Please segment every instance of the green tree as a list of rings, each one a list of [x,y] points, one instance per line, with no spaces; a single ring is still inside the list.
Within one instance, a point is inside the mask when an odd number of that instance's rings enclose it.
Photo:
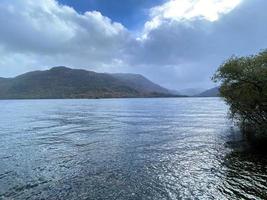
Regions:
[[[255,139],[255,138],[263,140],[267,138],[267,51],[263,51],[256,55],[251,56],[247,57],[232,57],[222,64],[214,75],[212,79],[216,82],[221,83],[220,92],[221,96],[225,99],[227,103],[230,107],[230,113],[232,118],[236,119],[239,123],[243,131],[251,138]]]

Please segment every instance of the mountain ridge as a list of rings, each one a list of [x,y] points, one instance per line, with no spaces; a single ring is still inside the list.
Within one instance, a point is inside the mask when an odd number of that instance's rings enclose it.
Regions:
[[[17,76],[13,78],[0,78],[0,99],[51,99],[80,98],[121,98],[132,97],[130,98],[139,97],[170,97],[179,96],[173,94],[167,89],[160,86],[154,83],[145,77],[139,74],[123,74],[121,73],[117,74],[99,73],[82,69],[73,69],[63,66],[50,68],[49,70],[28,72]]]
[[[206,90],[195,96],[198,97],[219,97],[220,95],[219,91],[219,87],[213,87],[213,88]]]

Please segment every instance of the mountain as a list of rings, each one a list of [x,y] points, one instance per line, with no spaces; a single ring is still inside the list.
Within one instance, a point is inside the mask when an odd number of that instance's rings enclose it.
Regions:
[[[212,88],[201,93],[195,96],[202,97],[219,97],[219,87],[216,87]]]
[[[35,71],[23,74],[13,78],[0,78],[0,99],[22,99],[63,98],[107,98],[130,97],[168,97],[175,96],[166,89],[150,81],[141,75],[135,74],[115,74],[99,73],[78,69],[73,69],[65,67],[54,67],[49,70],[41,71]]]
[[[202,88],[186,88],[188,89],[183,89],[178,91],[179,93],[180,94],[188,96],[194,96],[199,94],[205,90]]]
[[[179,91],[175,90],[169,90],[170,93],[176,95],[180,96],[187,97],[187,95],[181,94]]]
[[[112,74],[113,77],[118,79],[123,82],[126,86],[133,88],[136,90],[140,91],[143,93],[152,93],[154,92],[166,94],[171,93],[168,89],[162,87],[154,83],[143,76],[138,74],[127,74],[120,73],[116,74]]]

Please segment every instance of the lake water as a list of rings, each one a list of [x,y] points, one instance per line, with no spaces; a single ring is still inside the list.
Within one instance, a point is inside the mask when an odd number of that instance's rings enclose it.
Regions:
[[[227,106],[218,98],[160,98],[158,99],[119,99],[85,100],[20,100],[0,101],[0,199],[87,199],[97,200],[108,199],[132,200],[197,199],[267,199],[267,158],[246,149],[243,144],[238,130],[227,118]]]

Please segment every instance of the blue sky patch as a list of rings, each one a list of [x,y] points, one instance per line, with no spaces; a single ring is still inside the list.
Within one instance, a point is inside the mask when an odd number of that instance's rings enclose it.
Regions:
[[[59,3],[73,7],[77,12],[83,13],[87,11],[91,11],[95,10],[100,11],[103,15],[108,17],[114,21],[119,22],[129,29],[133,30],[142,27],[145,22],[148,18],[148,9],[154,6],[159,5],[166,0],[59,0]]]

